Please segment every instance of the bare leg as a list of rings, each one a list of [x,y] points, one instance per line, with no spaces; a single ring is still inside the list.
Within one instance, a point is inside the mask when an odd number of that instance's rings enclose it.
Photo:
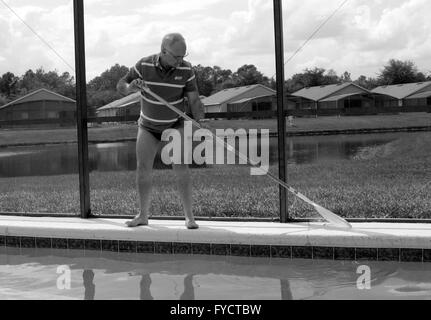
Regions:
[[[182,144],[182,160],[181,164],[173,164],[172,167],[175,173],[177,182],[178,189],[182,200],[185,217],[185,224],[188,229],[198,229],[199,227],[195,222],[193,214],[192,187],[189,167],[188,164],[185,164],[186,157],[184,153],[186,148]],[[184,142],[184,126],[177,128],[181,134],[183,144]],[[188,140],[189,148],[192,144],[192,137],[188,137],[189,141]]]
[[[150,133],[139,126],[136,146],[137,168],[136,184],[137,184],[140,212],[133,220],[125,222],[128,227],[135,227],[141,225],[148,225],[148,213],[150,204],[152,185],[152,174],[154,159],[156,153],[160,142]]]
[[[186,227],[189,229],[196,229],[199,227],[195,222],[192,210],[193,205],[192,198],[192,188],[191,184],[190,171],[188,165],[182,165],[173,165],[173,170],[175,171],[177,182],[177,184],[179,191],[183,204],[184,214],[185,212]]]

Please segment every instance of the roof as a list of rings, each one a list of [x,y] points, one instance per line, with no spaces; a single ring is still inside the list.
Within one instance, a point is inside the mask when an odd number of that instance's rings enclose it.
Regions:
[[[341,100],[348,97],[356,95],[359,95],[359,93],[353,93],[355,94],[349,93],[348,94],[344,94],[331,96],[327,98],[318,101],[321,102],[329,102]]]
[[[431,80],[426,82],[422,82],[403,84],[383,86],[377,87],[370,92],[374,93],[386,95],[399,99],[404,99],[427,87],[427,86],[431,86]]]
[[[123,107],[140,101],[140,92],[136,92],[132,94],[131,94],[120,99],[114,101],[108,104],[97,109],[97,112],[109,109],[111,109]]]
[[[210,96],[202,100],[203,105],[215,105],[222,104],[227,102],[231,102],[233,100],[237,97],[247,92],[255,89],[261,87],[268,91],[268,96],[277,93],[272,89],[260,84],[255,84],[257,85],[253,85],[233,88],[225,89]]]
[[[367,90],[351,82],[336,84],[320,86],[308,87],[302,89],[296,92],[292,93],[292,96],[300,97],[308,99],[314,101],[319,101],[345,88],[352,85],[357,87],[367,92]],[[348,94],[353,95],[358,93]]]
[[[76,103],[76,101],[72,99],[59,94],[44,88],[42,88],[34,91],[26,95],[8,103],[8,104],[1,106],[0,109],[1,109],[14,105],[29,102],[39,101],[46,100],[63,101]]]
[[[416,94],[412,95],[406,98],[407,99],[421,99],[431,97],[431,90],[423,92]]]
[[[275,94],[269,94],[267,95],[263,95],[250,98],[246,98],[242,99],[229,102],[229,104],[238,104],[246,102],[257,99],[261,98],[270,97],[274,95]]]

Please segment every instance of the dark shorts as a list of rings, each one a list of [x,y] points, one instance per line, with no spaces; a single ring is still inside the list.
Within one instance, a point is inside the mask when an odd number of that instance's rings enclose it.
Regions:
[[[155,128],[151,125],[145,120],[141,117],[138,120],[138,126],[143,129],[152,134],[158,141],[162,141],[161,136],[162,138],[163,131],[171,128],[176,129],[182,128],[184,125],[184,120],[181,118],[179,119],[175,122],[167,126],[163,126],[162,128]]]

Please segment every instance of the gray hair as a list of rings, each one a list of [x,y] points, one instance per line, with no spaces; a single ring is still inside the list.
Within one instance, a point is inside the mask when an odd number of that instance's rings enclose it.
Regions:
[[[166,46],[171,47],[169,46],[173,45],[178,42],[181,42],[185,44],[185,40],[183,36],[181,34],[177,33],[172,33],[165,35],[162,41],[161,49],[162,47],[162,49],[166,47]]]

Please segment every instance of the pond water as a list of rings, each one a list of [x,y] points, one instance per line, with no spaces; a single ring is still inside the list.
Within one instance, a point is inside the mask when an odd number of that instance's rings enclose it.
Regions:
[[[429,299],[431,295],[431,272],[428,264],[414,263],[376,262],[361,261],[360,262],[230,257],[220,257],[206,256],[106,253],[83,251],[68,251],[49,249],[28,249],[0,248],[0,299],[34,299],[38,300],[65,299],[91,300],[95,299],[176,300],[270,300],[379,299]]]
[[[19,147],[0,148],[0,177],[39,176],[70,174],[78,174],[77,144],[65,144],[63,145],[54,145]],[[298,137],[287,138],[286,145],[287,163],[299,164],[315,163],[321,161],[327,161],[352,158],[361,148],[386,144],[397,139],[407,133],[390,133],[386,134],[354,135]],[[90,171],[113,171],[136,170],[135,142],[89,144],[89,163]],[[271,165],[278,162],[278,143],[277,138],[269,138],[269,159]],[[161,161],[159,155],[155,161],[155,167],[159,169],[168,168]],[[261,147],[259,142],[258,152]]]

